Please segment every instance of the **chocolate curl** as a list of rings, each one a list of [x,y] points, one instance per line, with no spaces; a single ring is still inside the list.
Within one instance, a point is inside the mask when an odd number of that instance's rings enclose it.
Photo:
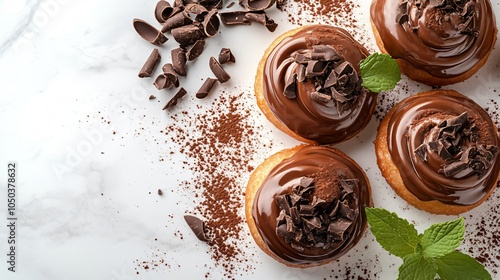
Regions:
[[[173,11],[173,9],[170,4],[167,1],[161,0],[157,3],[155,10],[155,17],[159,23],[163,23],[169,18]]]
[[[138,75],[141,78],[150,77],[156,66],[159,62],[161,58],[161,56],[159,53],[158,49],[155,48],[151,53],[150,55],[141,69]]]
[[[200,0],[200,4],[207,8],[208,10],[217,9],[222,9],[224,4],[223,1],[224,0]]]
[[[235,58],[232,53],[230,49],[228,48],[222,48],[219,54],[219,58],[218,59],[220,64],[224,64],[228,62],[232,62],[235,63]]]
[[[184,11],[185,11],[192,14],[199,15],[207,14],[208,12],[208,10],[203,6],[199,4],[195,3],[192,3],[185,6]]]
[[[269,31],[274,32],[277,27],[277,24],[272,19],[268,17],[264,11],[257,11],[255,12],[248,12],[245,14],[245,18],[249,21],[253,21],[258,23],[264,25]]]
[[[176,28],[171,30],[171,33],[176,41],[180,44],[183,45],[189,45],[204,37],[204,34],[199,25],[191,24],[191,25],[187,25],[179,27]]]
[[[135,19],[133,20],[133,24],[134,28],[139,35],[144,39],[149,42],[155,45],[159,46],[165,43],[168,39],[168,38],[164,36],[161,32],[154,27],[152,26],[148,23],[140,19]]]
[[[164,33],[178,27],[190,24],[193,22],[189,15],[186,11],[182,11],[172,16],[166,20],[161,30]]]
[[[164,110],[168,108],[171,108],[177,105],[177,104],[179,100],[180,99],[187,94],[186,90],[185,89],[181,87],[177,93],[176,93],[172,99],[168,101],[168,103],[163,107],[163,111]]]
[[[184,49],[180,48],[176,48],[171,51],[172,63],[172,65],[176,73],[181,76],[186,76],[187,74],[185,64],[186,66],[186,53]]]
[[[217,15],[217,10],[213,9],[206,15],[202,23],[204,32],[207,37],[211,37],[215,36],[218,32],[220,27],[220,21]]]
[[[230,78],[229,74],[224,70],[219,62],[213,57],[211,57],[209,61],[209,66],[213,73],[217,78],[220,83],[224,83],[228,81]]]
[[[233,12],[229,12],[219,13],[220,18],[224,25],[249,25],[252,23],[244,16],[249,12],[243,11],[237,11]]]
[[[174,0],[173,7],[182,7],[183,9],[184,5],[184,1],[182,0]]]
[[[215,84],[218,80],[216,79],[211,78],[207,78],[198,91],[197,90],[196,97],[200,99],[207,97],[213,88]]]
[[[269,8],[275,4],[275,0],[241,0],[239,4],[248,10],[253,11],[260,11]]]
[[[178,77],[172,65],[173,64],[167,63],[162,68],[164,72],[163,74],[159,75],[156,79],[154,83],[154,85],[158,90],[165,89],[171,89],[175,87],[178,87],[179,85]]]
[[[200,241],[207,242],[208,240],[206,233],[205,223],[200,219],[194,216],[189,215],[185,215],[184,218],[186,222],[191,229],[195,235]]]
[[[197,41],[187,50],[186,55],[186,57],[188,61],[191,61],[195,59],[200,56],[204,49],[205,44],[205,40],[201,39]]]

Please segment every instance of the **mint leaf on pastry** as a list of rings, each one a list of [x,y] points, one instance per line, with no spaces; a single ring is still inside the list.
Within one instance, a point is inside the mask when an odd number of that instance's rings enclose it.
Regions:
[[[401,78],[400,68],[395,59],[391,58],[388,54],[374,53],[360,62],[360,69],[362,80],[362,86],[373,92],[378,93],[385,90],[389,90],[394,88]]]

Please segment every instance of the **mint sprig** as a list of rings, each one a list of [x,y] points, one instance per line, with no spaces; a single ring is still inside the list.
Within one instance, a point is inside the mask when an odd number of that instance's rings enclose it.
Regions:
[[[373,92],[378,93],[385,90],[389,90],[394,88],[401,78],[400,68],[395,59],[391,58],[389,54],[373,53],[360,62],[360,69],[362,80],[362,86]]]
[[[403,259],[403,263],[399,268],[398,280],[434,280],[437,274],[441,280],[455,279],[492,280],[491,276],[484,266],[473,258],[456,250],[463,239],[465,230],[464,219],[460,218],[450,221],[433,225],[419,235],[412,224],[393,213],[381,208],[365,208],[367,219],[373,234],[382,247],[390,253]]]

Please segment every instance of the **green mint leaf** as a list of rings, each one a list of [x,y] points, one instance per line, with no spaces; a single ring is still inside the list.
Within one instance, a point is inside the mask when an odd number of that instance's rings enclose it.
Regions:
[[[443,256],[448,254],[454,251],[460,244],[462,242],[465,230],[463,217],[458,219],[446,222],[433,225],[426,230],[421,237],[420,242],[423,248],[423,255],[427,257],[434,258]]]
[[[389,90],[394,88],[401,78],[400,68],[396,61],[387,54],[374,53],[361,61],[360,66],[361,75],[362,79],[362,86],[373,92],[378,93],[385,90]]]
[[[415,252],[419,239],[418,234],[414,226],[404,219],[398,217],[396,214],[380,208],[365,208],[367,219],[370,225],[370,229],[378,242],[382,247],[390,253],[402,258]]]
[[[420,254],[414,253],[403,258],[403,264],[399,267],[399,271],[398,280],[431,280],[435,279],[436,274],[438,271],[438,267],[433,260],[427,259]]]
[[[435,260],[438,267],[438,273],[441,280],[491,280],[492,278],[488,271],[483,267],[483,265],[470,256],[457,251],[454,251],[442,257]]]

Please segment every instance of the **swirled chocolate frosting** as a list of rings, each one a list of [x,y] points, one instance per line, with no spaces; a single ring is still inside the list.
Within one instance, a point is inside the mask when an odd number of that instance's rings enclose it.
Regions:
[[[392,57],[402,59],[418,69],[423,70],[435,77],[444,78],[454,77],[463,74],[469,70],[488,54],[495,40],[497,30],[494,14],[489,0],[373,0],[371,8],[371,19],[379,33],[385,48]]]
[[[498,130],[485,110],[466,96],[437,93],[426,95],[419,95],[408,98],[399,103],[388,123],[388,146],[392,159],[399,170],[404,183],[407,189],[418,198],[423,201],[436,200],[446,204],[461,205],[471,205],[480,201],[491,189],[496,187],[500,171],[500,165],[497,161],[499,141]]]
[[[371,206],[371,195],[365,175],[356,165],[329,149],[316,146],[305,146],[298,151],[292,157],[284,160],[271,171],[255,195],[252,214],[259,232],[270,251],[285,262],[292,264],[307,264],[316,262],[336,259],[345,253],[359,241],[366,227],[365,207]]]
[[[376,94],[361,87],[362,80],[359,74],[359,62],[368,55],[367,50],[357,42],[343,29],[329,26],[315,25],[304,28],[292,36],[287,37],[274,48],[265,61],[263,76],[263,93],[269,107],[276,117],[295,133],[304,138],[312,140],[322,144],[341,142],[355,135],[365,127],[371,118],[376,104]]]

